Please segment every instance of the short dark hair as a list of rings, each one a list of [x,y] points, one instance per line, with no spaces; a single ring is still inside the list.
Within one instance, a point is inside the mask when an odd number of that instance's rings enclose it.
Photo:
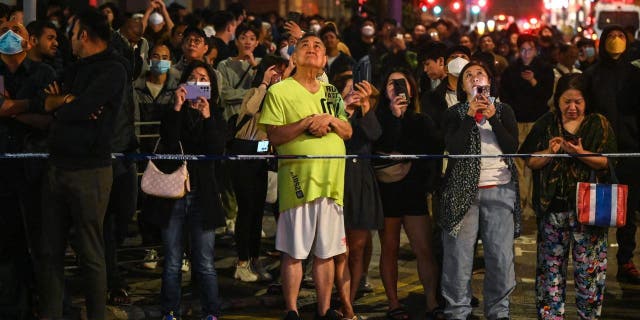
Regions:
[[[227,11],[233,14],[234,18],[237,19],[245,13],[246,11],[242,3],[238,2],[234,2],[228,5]]]
[[[471,51],[468,47],[460,45],[454,45],[447,50],[445,59],[449,57],[453,54],[457,52],[463,53],[467,55],[467,57],[471,58]]]
[[[204,31],[201,29],[194,26],[188,26],[183,32],[183,42],[189,37],[187,36],[194,35],[202,38],[206,41],[207,37]]]
[[[260,34],[259,30],[245,23],[241,23],[236,29],[235,34],[235,38],[237,39],[241,36],[248,32],[252,32],[257,38]]]
[[[337,29],[336,28],[335,24],[331,23],[328,23],[320,29],[317,35],[321,39],[328,33],[334,33],[339,39],[339,34]]]
[[[524,43],[528,42],[532,42],[533,45],[536,46],[538,42],[538,37],[530,34],[520,34],[518,37],[517,41],[517,45],[519,49]]]
[[[188,24],[184,22],[176,22],[174,25],[174,26],[171,31],[171,35],[173,36],[177,32],[178,28],[184,26],[188,26]]]
[[[0,3],[0,18],[4,18],[8,19],[10,16],[11,8],[7,5],[3,3]]]
[[[33,21],[26,26],[27,32],[28,32],[30,36],[34,36],[39,39],[42,35],[44,31],[44,29],[51,29],[55,31],[57,31],[57,29],[55,25],[49,21],[41,20],[35,20],[37,21]]]
[[[235,23],[235,17],[230,12],[226,11],[218,11],[214,13],[213,14],[211,18],[211,19],[213,23],[214,31],[219,32],[224,31],[225,28],[229,25],[233,23]]]
[[[574,89],[580,91],[585,99],[586,99],[584,83],[582,74],[578,73],[569,73],[564,75],[559,79],[557,83],[556,90],[553,97],[554,109],[557,115],[560,115],[559,104],[559,100],[562,95],[568,90]],[[588,103],[585,103],[585,114],[589,112]]]
[[[74,35],[78,39],[81,32],[86,31],[89,38],[93,40],[100,40],[109,43],[111,40],[111,28],[108,23],[107,17],[95,8],[88,8],[77,14],[75,23],[79,23],[79,30],[78,34]]]
[[[424,62],[430,60],[436,61],[440,58],[446,60],[447,56],[447,47],[444,43],[440,42],[430,42],[418,51],[418,62]]]
[[[564,43],[560,43],[558,47],[559,51],[559,53],[563,54],[569,52],[569,50],[573,48],[577,49],[577,46],[570,44]]]
[[[580,48],[587,46],[594,46],[595,48],[595,41],[591,39],[585,38],[581,38],[577,43],[577,47]]]

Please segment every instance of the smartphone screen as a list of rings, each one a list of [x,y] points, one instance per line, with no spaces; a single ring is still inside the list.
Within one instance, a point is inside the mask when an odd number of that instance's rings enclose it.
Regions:
[[[1,74],[0,76],[0,95],[4,95],[5,93],[4,78]]]
[[[399,96],[404,95],[405,99],[406,99],[408,91],[406,85],[406,83],[404,79],[393,79],[392,82],[394,87],[394,91],[397,96]]]
[[[257,147],[257,152],[267,152],[269,148],[269,141],[265,140],[261,141],[259,141]]]

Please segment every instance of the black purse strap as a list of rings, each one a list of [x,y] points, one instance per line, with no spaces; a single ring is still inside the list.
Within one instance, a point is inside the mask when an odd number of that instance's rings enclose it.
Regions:
[[[615,172],[615,170],[611,159],[607,158],[608,166],[610,177],[610,182],[613,184],[619,184],[619,181]],[[591,170],[590,177],[589,181],[592,183],[597,183],[596,177],[595,170]]]
[[[250,64],[248,67],[242,75],[239,80],[234,87],[234,89],[238,89],[238,88],[241,84],[245,78],[246,76],[253,67]]]

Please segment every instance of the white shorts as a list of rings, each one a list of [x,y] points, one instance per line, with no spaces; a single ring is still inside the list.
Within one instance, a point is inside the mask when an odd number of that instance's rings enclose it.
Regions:
[[[346,240],[343,215],[343,207],[336,204],[333,199],[323,197],[281,213],[278,220],[276,236],[276,249],[286,253],[293,258],[301,260],[306,259],[313,249],[313,255],[324,260],[346,252]]]

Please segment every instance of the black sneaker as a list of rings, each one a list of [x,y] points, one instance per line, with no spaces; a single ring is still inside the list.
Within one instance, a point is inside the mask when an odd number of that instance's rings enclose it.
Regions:
[[[618,272],[616,277],[618,281],[633,284],[640,284],[640,272],[637,270],[632,260],[626,263],[618,266]]]
[[[324,316],[321,316],[318,314],[317,313],[315,319],[320,320],[340,320],[342,319],[342,315],[335,310],[331,309],[329,309]]]
[[[290,310],[289,310],[284,317],[283,320],[300,320],[302,319],[296,311]]]

